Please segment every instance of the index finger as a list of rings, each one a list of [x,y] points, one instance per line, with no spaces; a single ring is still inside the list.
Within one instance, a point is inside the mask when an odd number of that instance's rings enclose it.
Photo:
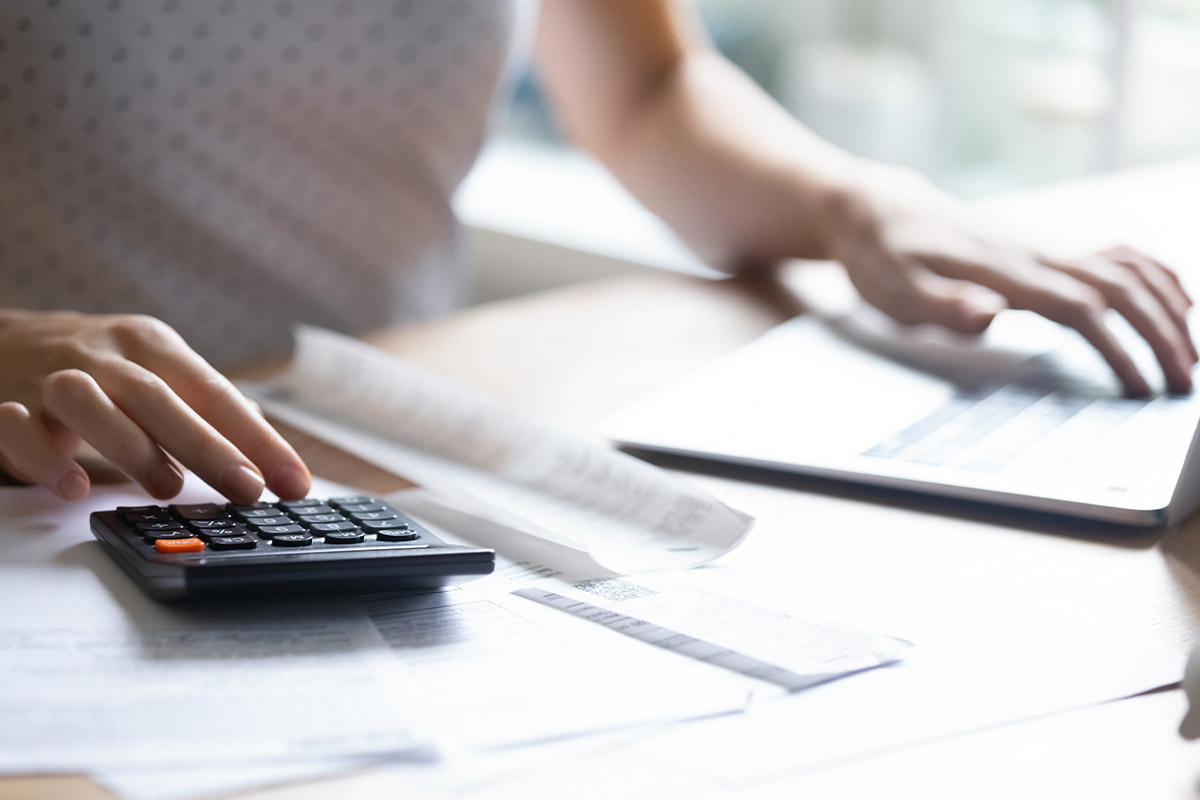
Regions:
[[[1014,309],[1031,310],[1051,320],[1075,329],[1096,349],[1108,364],[1129,395],[1138,397],[1150,395],[1150,386],[1128,353],[1105,323],[1103,317],[1109,303],[1098,290],[1072,276],[1031,260],[1022,267],[1009,272],[989,270],[974,277],[977,282],[1002,295]]]
[[[223,375],[205,361],[169,328],[171,334],[137,342],[127,357],[156,374],[189,406],[257,466],[263,474],[267,487],[282,499],[304,498],[311,486],[311,473],[295,451],[255,409],[249,400]]]

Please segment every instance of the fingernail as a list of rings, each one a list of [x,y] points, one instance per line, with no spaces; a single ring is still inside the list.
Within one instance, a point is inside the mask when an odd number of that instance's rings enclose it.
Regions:
[[[232,500],[246,502],[255,502],[261,494],[264,487],[263,477],[255,470],[244,464],[239,464],[228,468],[222,476],[221,485],[221,491]]]
[[[88,493],[89,482],[83,471],[73,470],[68,472],[60,478],[57,484],[57,492],[64,500],[73,501],[82,499]]]
[[[181,490],[184,478],[182,473],[176,465],[169,461],[159,461],[152,466],[148,475],[148,482],[154,496],[161,499],[173,497]]]
[[[282,498],[289,499],[301,498],[307,495],[311,486],[311,476],[307,470],[295,466],[289,465],[280,468],[274,472],[270,483],[272,490]]]

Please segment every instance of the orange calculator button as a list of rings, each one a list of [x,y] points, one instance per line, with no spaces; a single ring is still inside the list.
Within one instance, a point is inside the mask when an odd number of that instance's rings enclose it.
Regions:
[[[188,538],[184,539],[159,539],[155,541],[155,548],[158,552],[163,553],[200,552],[205,548],[203,541],[198,538]]]

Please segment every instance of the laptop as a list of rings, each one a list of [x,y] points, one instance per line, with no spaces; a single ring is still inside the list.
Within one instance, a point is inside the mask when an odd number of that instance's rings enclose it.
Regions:
[[[628,449],[918,491],[1131,526],[1161,526],[1179,521],[1200,503],[1199,395],[1171,396],[1161,392],[1161,374],[1149,347],[1115,314],[1109,323],[1149,379],[1159,379],[1158,393],[1144,401],[1125,398],[1105,362],[1078,334],[1027,312],[1003,311],[983,337],[963,337],[929,327],[902,327],[874,309],[860,305],[846,312],[806,314],[780,325],[753,342],[606,420],[601,432]]]

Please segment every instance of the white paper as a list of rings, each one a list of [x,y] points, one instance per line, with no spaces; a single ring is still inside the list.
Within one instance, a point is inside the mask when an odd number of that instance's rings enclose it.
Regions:
[[[620,573],[680,569],[711,561],[739,544],[754,521],[683,481],[648,464],[577,435],[559,431],[529,419],[495,399],[419,369],[391,355],[341,335],[310,327],[298,330],[296,354],[288,371],[270,384],[248,385],[243,389],[279,418],[376,464],[467,502],[463,494],[479,499],[476,510],[553,541],[590,553],[601,564]]]
[[[783,539],[755,539],[719,565],[672,576],[637,577],[633,582],[668,581],[701,594],[718,594],[804,618],[817,610],[822,617],[851,620],[856,626],[897,632],[919,643],[905,662],[787,696],[760,689],[748,712],[679,724],[624,729],[645,742],[648,730],[664,733],[630,757],[665,759],[694,774],[735,783],[852,758],[916,742],[1046,714],[1149,689],[1174,679],[1182,659],[1129,637],[1102,635],[966,583],[949,584],[926,572],[898,574],[885,563],[866,557],[849,570],[795,561]],[[484,751],[439,747],[442,761],[397,768],[414,785],[460,789],[512,770],[529,769],[579,752],[562,745],[576,743],[583,749],[606,746],[606,737],[590,736]],[[582,634],[574,618],[512,597],[511,613],[573,644],[639,669],[641,650],[655,650],[589,623]],[[471,670],[469,648],[462,647],[461,673],[444,680],[462,687],[455,725],[506,724],[505,715],[480,704],[502,694],[503,687],[477,685],[494,679],[494,658]],[[309,778],[318,765],[311,763],[298,767],[222,770],[206,784],[224,790]],[[490,595],[537,583],[554,572],[533,560],[521,564],[502,559],[496,575],[473,582],[468,589]],[[187,777],[161,774],[105,782],[139,800],[193,796],[179,789]],[[449,532],[435,527],[438,535],[453,541],[460,530],[481,538],[496,537],[497,524],[459,514]],[[395,505],[416,511],[425,492],[415,489],[386,498]],[[524,704],[502,699],[506,712],[544,714],[528,693]],[[523,559],[550,548],[544,541],[514,538]],[[563,691],[572,701],[578,689],[550,679],[542,696],[550,702]],[[361,768],[361,761],[324,764],[329,773]],[[428,680],[438,681],[437,653],[430,652]],[[545,614],[535,617],[520,614],[523,605]],[[739,685],[764,684],[732,676]],[[513,658],[538,656],[535,647]],[[937,591],[912,592],[914,583]],[[481,701],[472,707],[468,694]]]
[[[374,600],[365,604],[376,626],[418,683],[443,735],[444,748],[480,750],[549,741],[566,737],[742,711],[753,688],[748,682],[630,641],[630,646],[595,646],[585,624],[510,596],[504,587],[478,585],[431,595]]]
[[[515,595],[552,607],[673,653],[764,681],[793,692],[901,660],[913,646],[908,641],[823,620],[805,618],[691,587],[665,576],[653,576],[643,579],[605,578],[573,581],[553,580],[513,591]]]
[[[316,602],[277,600],[208,605],[194,609],[163,606],[143,595],[91,536],[88,521],[89,511],[148,502],[135,488],[102,487],[80,504],[65,504],[37,488],[0,488],[0,651],[0,771],[9,773],[110,768],[159,762],[165,752],[198,742],[209,762],[246,762],[272,759],[407,751],[424,744],[405,672],[391,656],[360,607],[351,601],[326,598]],[[180,503],[217,500],[191,477]]]
[[[837,578],[804,589],[803,608],[814,604],[813,593],[823,595],[822,612],[875,628],[897,631],[918,644],[903,662],[750,707],[746,714],[677,726],[639,747],[645,756],[667,761],[692,774],[730,785],[739,785],[948,736],[1044,716],[1128,696],[1175,682],[1181,673],[1183,658],[1134,636],[1103,633],[978,586],[937,579],[940,594],[904,589],[915,581],[933,582],[929,574],[912,573],[879,579],[874,593],[836,589]],[[686,579],[741,596],[753,596],[746,573],[711,570],[688,574]],[[779,596],[774,586],[766,593]]]

